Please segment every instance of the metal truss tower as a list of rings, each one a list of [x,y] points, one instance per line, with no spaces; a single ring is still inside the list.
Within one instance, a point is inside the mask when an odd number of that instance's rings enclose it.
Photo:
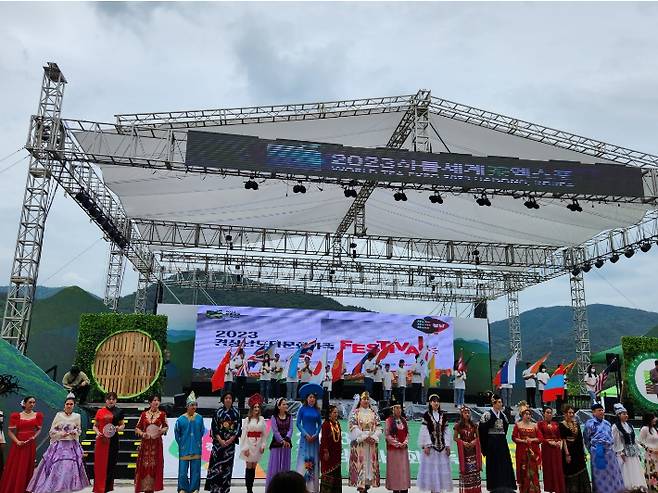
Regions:
[[[576,347],[576,352],[578,375],[581,391],[584,391],[583,380],[590,362],[590,338],[588,324],[583,273],[578,274],[580,275],[570,277],[571,297],[573,312],[573,322]]]
[[[507,295],[507,310],[509,330],[510,346],[511,354],[517,353],[519,362],[522,358],[522,352],[519,305],[518,296],[518,291],[510,291]]]
[[[44,68],[39,104],[36,116],[32,118],[27,149],[31,153],[15,251],[1,332],[1,337],[24,353],[28,341],[32,307],[35,295],[47,216],[52,198],[55,180],[52,179],[52,165],[58,158],[58,153],[63,150],[65,134],[60,121],[61,109],[66,80],[56,63],[49,62]]]
[[[147,293],[149,282],[149,278],[147,274],[141,271],[139,271],[138,283],[137,288],[135,295],[135,305],[134,309],[135,313],[145,313],[146,309]]]
[[[104,300],[104,304],[113,311],[117,311],[122,287],[123,277],[125,269],[125,256],[123,251],[115,242],[110,242],[108,266],[105,289]]]

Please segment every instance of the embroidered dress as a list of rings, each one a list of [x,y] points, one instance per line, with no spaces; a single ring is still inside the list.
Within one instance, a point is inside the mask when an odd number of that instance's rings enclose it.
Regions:
[[[658,492],[658,431],[654,428],[650,428],[645,426],[641,428],[638,442],[641,444],[645,451],[645,478],[650,492],[654,493]]]
[[[614,443],[613,448],[617,454],[619,465],[621,469],[624,486],[628,489],[647,488],[647,484],[644,475],[644,470],[640,461],[640,452],[639,447],[635,441],[635,433],[633,429],[627,422],[623,423],[619,421],[612,426],[612,431]]]
[[[296,425],[300,433],[300,443],[298,449],[298,453],[296,467],[297,472],[304,476],[308,493],[317,493],[319,490],[320,468],[319,449],[319,435],[322,423],[319,410],[315,407],[303,405],[298,412],[296,421]],[[315,439],[310,442],[305,438],[309,436]]]
[[[276,415],[271,417],[270,424],[272,432],[272,440],[270,446],[270,450],[266,481],[265,492],[270,481],[278,472],[289,471],[291,467],[291,447],[284,447],[284,442],[291,444],[291,440],[293,429],[292,422],[292,418],[290,414],[286,414],[285,418],[281,419]]]
[[[322,427],[320,446],[321,472],[320,493],[342,493],[342,488],[341,466],[342,462],[342,430],[339,422],[333,423],[329,420],[325,420]]]
[[[3,471],[4,460],[3,453],[3,449],[6,442],[4,436],[3,432],[4,422],[4,414],[0,409],[0,482],[2,477]]]
[[[460,493],[481,493],[481,471],[482,467],[480,446],[477,426],[473,424],[468,424],[464,426],[457,424],[454,432],[459,458],[459,489]]]
[[[491,491],[497,488],[503,488],[516,489],[516,482],[507,440],[506,436],[509,425],[504,413],[491,410],[484,413],[481,417],[478,430],[482,454],[486,459],[486,475],[487,489]]]
[[[78,441],[81,431],[80,415],[76,413],[69,415],[63,412],[58,412],[55,417],[50,429],[50,443],[26,490],[34,493],[64,493],[80,491],[90,485],[83,461],[83,451]]]
[[[521,423],[517,423],[513,430],[512,439],[516,444],[516,476],[520,493],[540,493],[541,491],[539,484],[539,470],[541,462],[540,443],[543,437],[535,424],[530,428],[521,427]],[[537,440],[528,444],[522,440],[533,439]]]
[[[264,451],[266,442],[266,420],[260,415],[257,420],[253,419],[244,418],[242,422],[242,432],[240,440],[240,458],[246,462],[253,463],[259,461]]]
[[[614,442],[610,423],[604,419],[600,420],[594,417],[587,421],[583,432],[584,441],[587,448],[590,452],[591,462],[593,490],[597,493],[619,493],[625,490],[621,472],[613,446]]]
[[[0,493],[24,493],[33,474],[36,456],[36,441],[31,439],[37,432],[43,423],[43,415],[38,412],[33,412],[28,420],[19,413],[11,413],[9,420],[9,428],[11,428],[19,441],[29,441],[23,445],[19,446],[14,444],[10,449],[0,484]]]
[[[136,466],[135,487],[136,493],[145,492],[161,491],[164,489],[163,484],[163,471],[164,467],[163,448],[163,441],[161,436],[154,438],[149,438],[144,435],[141,439]],[[159,411],[154,415],[144,410],[141,414],[136,428],[145,433],[150,426],[154,426],[160,429],[167,427],[166,415],[164,411]]]
[[[575,421],[571,422],[564,421],[559,424],[560,435],[565,441],[566,445],[566,449],[569,453],[570,460],[567,462],[566,457],[566,453],[563,454],[563,470],[565,478],[565,485],[567,493],[592,493],[591,484],[587,468],[584,448],[583,437],[579,424]]]
[[[97,437],[95,442],[94,463],[94,480],[93,489],[94,493],[104,493],[113,491],[114,485],[115,468],[118,460],[119,442],[119,433],[117,432],[110,439],[102,435]],[[115,406],[111,408],[104,407],[98,410],[95,417],[95,427],[102,432],[107,425],[120,426],[123,422],[123,412]]]
[[[442,411],[427,411],[423,417],[419,433],[418,441],[420,460],[417,481],[417,487],[421,490],[427,490],[433,492],[452,491],[452,482],[450,460],[451,435],[447,425],[447,416]],[[429,455],[424,452],[425,447],[430,447]]]
[[[195,413],[191,416],[185,414],[179,417],[176,422],[174,428],[174,435],[178,446],[179,454],[179,462],[177,491],[187,493],[200,490],[202,441],[206,431],[202,416]]]
[[[213,493],[227,493],[230,491],[236,444],[238,440],[233,441],[230,445],[225,446],[221,446],[216,436],[218,436],[225,441],[233,437],[239,437],[241,433],[241,419],[238,411],[234,406],[227,410],[225,407],[220,407],[217,411],[211,423],[211,434],[213,442],[211,454],[204,489]]]
[[[565,493],[565,480],[562,465],[562,437],[561,437],[558,423],[554,421],[541,421],[536,424],[542,437],[541,449],[543,489],[547,492],[561,493]],[[554,446],[548,442],[560,442],[558,447]]]
[[[370,407],[366,408],[358,407],[350,416],[349,423],[351,447],[349,465],[349,485],[362,489],[380,486],[380,476],[378,454],[378,444],[381,433],[378,416]]]
[[[404,417],[398,418],[391,416],[385,421],[385,434],[387,445],[387,450],[386,463],[387,467],[386,482],[386,489],[394,491],[406,491],[411,487],[409,458],[408,447],[408,425]]]

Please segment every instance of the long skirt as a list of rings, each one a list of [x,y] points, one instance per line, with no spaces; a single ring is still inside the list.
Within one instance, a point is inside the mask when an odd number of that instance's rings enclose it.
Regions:
[[[380,486],[380,475],[377,444],[365,442],[358,443],[354,441],[351,445],[349,464],[349,485],[361,489]]]
[[[53,443],[49,446],[37,468],[27,488],[31,493],[57,493],[81,491],[90,485],[83,461],[83,450],[77,440],[61,440]]]
[[[590,478],[587,469],[584,469],[578,473],[571,475],[565,476],[566,489],[567,493],[592,493]]]
[[[222,447],[218,444],[214,443],[212,449],[204,489],[213,493],[227,493],[230,491],[233,467],[235,455],[235,442],[227,447]]]
[[[562,464],[562,451],[561,447],[554,447],[545,442],[541,447],[541,464],[543,475],[543,487],[545,492],[565,493],[565,479]]]
[[[443,491],[448,492],[452,491],[452,484],[450,459],[445,450],[440,452],[431,448],[429,455],[425,454],[424,451],[420,453],[420,462],[416,484],[419,489],[434,492],[438,492]]]
[[[597,493],[619,493],[625,491],[621,472],[615,452],[610,449],[605,450],[604,456],[605,462],[605,467],[600,469],[597,466],[596,452],[593,446],[591,452],[592,462],[592,474],[593,490]]]
[[[320,493],[342,493],[342,485],[341,466],[339,465],[331,471],[321,475],[320,489]]]
[[[302,437],[299,446],[296,467],[296,471],[305,477],[306,487],[308,493],[319,493],[320,468],[319,451],[319,438],[310,443]]]
[[[410,474],[410,468],[408,450],[405,446],[405,448],[388,448],[386,462],[387,467],[386,482],[386,489],[394,491],[402,491],[410,489],[411,485]]]
[[[645,454],[645,478],[647,482],[649,492],[658,493],[658,453],[651,451],[647,450]]]
[[[462,473],[460,469],[459,482],[459,493],[479,493],[482,491],[481,484],[481,468],[478,463],[478,459],[472,451],[467,451],[464,455],[464,463],[462,467],[464,471]]]
[[[164,489],[163,482],[163,473],[164,463],[162,438],[148,439],[143,438],[140,444],[136,467],[135,486],[136,493],[145,492],[161,491]]]
[[[639,456],[634,456],[632,457],[627,457],[623,460],[618,457],[618,461],[621,469],[624,485],[626,489],[647,488],[646,480],[644,475],[644,471]]]
[[[291,448],[279,447],[281,448],[271,448],[269,458],[267,472],[265,489],[266,491],[270,481],[277,473],[291,470]]]
[[[0,493],[24,493],[33,474],[36,455],[36,447],[34,439],[23,446],[19,446],[13,445],[9,452],[0,484]],[[24,438],[19,435],[19,440],[25,440],[28,438]]]
[[[93,493],[105,493],[113,491],[115,470],[118,459],[119,439],[119,435],[115,434],[111,439],[101,436],[96,438],[94,457],[94,476]]]

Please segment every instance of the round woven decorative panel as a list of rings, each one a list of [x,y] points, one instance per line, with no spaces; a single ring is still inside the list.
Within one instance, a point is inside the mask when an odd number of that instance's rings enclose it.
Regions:
[[[146,392],[158,379],[163,363],[162,354],[159,344],[146,333],[139,331],[125,331],[112,334],[100,343],[97,348],[92,368],[92,375],[99,388],[104,392],[116,392],[119,398],[131,398]]]

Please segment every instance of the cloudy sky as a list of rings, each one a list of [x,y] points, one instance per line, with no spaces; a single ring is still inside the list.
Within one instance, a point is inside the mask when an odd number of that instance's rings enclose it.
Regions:
[[[658,49],[658,3],[568,3],[551,4],[497,3],[266,3],[168,3],[164,4],[90,3],[0,4],[3,26],[0,35],[0,159],[24,146],[29,117],[36,110],[43,62],[56,60],[69,80],[64,103],[64,116],[97,121],[111,121],[116,113],[299,102],[414,93],[418,88],[430,88],[435,95],[658,155],[658,65],[654,62]],[[39,282],[48,286],[75,285],[102,295],[108,246],[74,203],[59,193],[49,218]],[[658,311],[654,280],[658,264],[658,248],[587,275],[587,300]],[[22,152],[0,162],[0,286],[9,276],[27,163]],[[567,277],[526,290],[520,295],[521,309],[570,303]],[[434,311],[434,304],[396,303],[397,311],[420,313]],[[490,305],[491,320],[505,318],[505,303],[499,300]],[[390,310],[390,303],[351,301],[375,309]],[[123,292],[134,291],[136,276],[129,270]]]

